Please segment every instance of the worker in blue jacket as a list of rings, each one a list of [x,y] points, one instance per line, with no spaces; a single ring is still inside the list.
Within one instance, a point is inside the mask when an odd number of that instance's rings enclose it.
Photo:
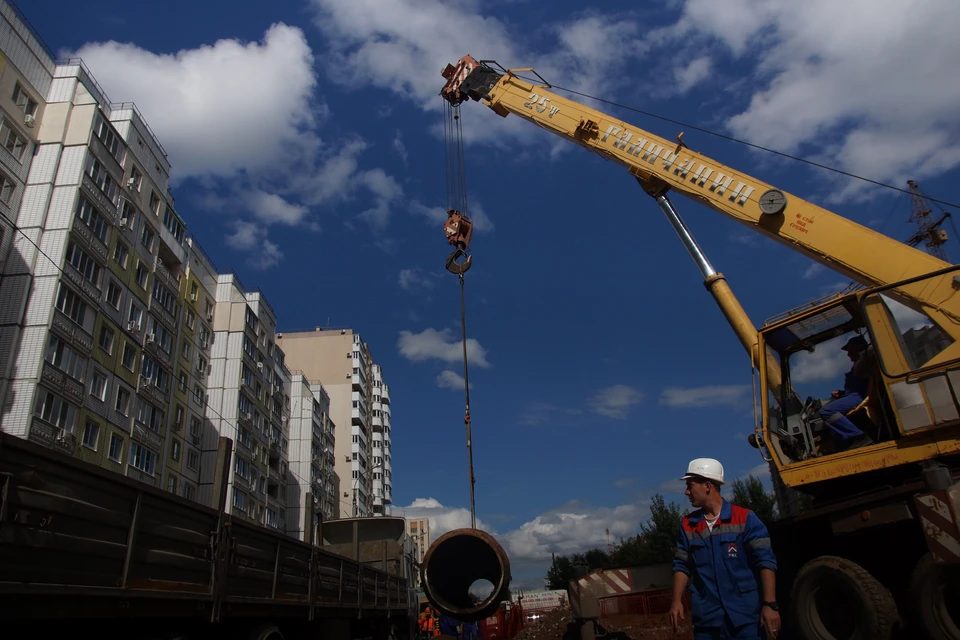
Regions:
[[[684,616],[682,598],[689,585],[691,593],[692,618],[696,640],[755,640],[766,637],[777,638],[780,628],[779,610],[775,598],[775,575],[777,564],[766,527],[751,510],[726,502],[719,492],[724,480],[723,467],[716,459],[700,458],[690,462],[686,475],[681,479],[686,481],[686,494],[695,510],[682,519],[673,566],[673,598],[670,615],[675,632]]]

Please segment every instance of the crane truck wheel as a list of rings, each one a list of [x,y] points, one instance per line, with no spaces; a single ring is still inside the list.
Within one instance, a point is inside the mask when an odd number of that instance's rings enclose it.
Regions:
[[[960,638],[960,565],[936,565],[932,554],[928,552],[918,562],[911,575],[909,585],[910,603],[912,622],[918,631],[924,632],[930,640],[952,640]]]
[[[799,571],[793,585],[790,598],[790,615],[801,638],[809,640],[885,640],[891,638],[899,619],[895,602],[888,590],[865,569],[856,563],[837,556],[821,556],[810,561]]]

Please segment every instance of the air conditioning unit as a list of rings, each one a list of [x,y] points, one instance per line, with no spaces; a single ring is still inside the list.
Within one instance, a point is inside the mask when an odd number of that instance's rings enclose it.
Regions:
[[[148,344],[157,342],[156,341],[156,337],[154,333],[149,333],[146,338],[146,343]]]
[[[129,189],[134,189],[136,186],[136,179],[132,177],[126,180],[126,187]]]
[[[36,121],[35,116],[30,114],[25,114],[24,119],[24,125],[29,128],[34,128]]]
[[[212,310],[207,312],[206,317],[207,321],[212,321],[214,316],[214,314]]]
[[[352,377],[352,373],[347,373],[346,376],[347,379],[350,379]]]
[[[141,378],[141,388],[145,388],[149,387],[153,385],[153,383],[152,379],[148,378]]]
[[[119,227],[121,228],[125,228],[129,221],[129,219],[125,217],[124,217],[120,219],[119,223]]]
[[[190,296],[190,300],[194,302],[198,300],[198,294],[196,293],[191,293]]]
[[[137,325],[136,321],[129,321],[127,325],[127,330],[130,331],[134,331],[137,329]]]
[[[262,372],[264,368],[263,363],[264,362],[257,362],[257,369]]]

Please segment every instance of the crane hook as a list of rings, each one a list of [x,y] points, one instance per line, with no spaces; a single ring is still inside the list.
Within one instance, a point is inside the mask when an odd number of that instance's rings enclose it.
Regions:
[[[466,253],[472,236],[473,226],[469,218],[455,209],[449,209],[448,218],[444,224],[444,231],[449,243],[457,248],[449,255],[446,261],[446,269],[452,273],[461,276],[469,269],[472,263],[472,257]]]

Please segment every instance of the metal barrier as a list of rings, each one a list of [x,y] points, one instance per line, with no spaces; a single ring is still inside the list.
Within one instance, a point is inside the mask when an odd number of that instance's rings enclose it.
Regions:
[[[600,600],[600,617],[604,618],[619,615],[655,615],[668,613],[672,602],[672,593],[670,589],[657,590],[604,598]],[[691,610],[690,591],[685,591],[683,598],[683,602],[686,612]]]

